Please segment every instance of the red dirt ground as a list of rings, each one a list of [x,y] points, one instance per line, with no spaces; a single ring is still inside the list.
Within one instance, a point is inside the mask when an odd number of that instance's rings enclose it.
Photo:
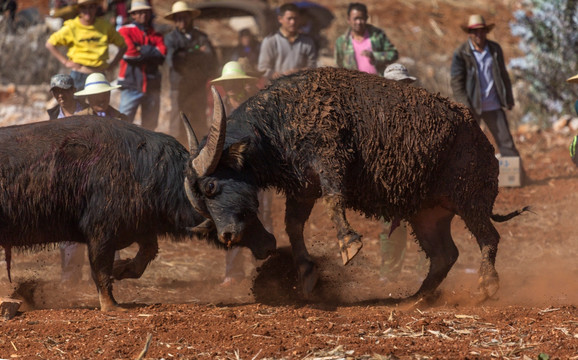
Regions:
[[[341,266],[334,229],[321,205],[317,206],[306,228],[307,244],[320,265],[322,276],[316,299],[308,304],[299,300],[286,278],[253,284],[255,266],[246,253],[248,279],[232,287],[219,286],[224,274],[224,253],[196,240],[174,243],[161,239],[159,256],[150,265],[141,279],[116,282],[114,292],[117,300],[127,308],[126,312],[102,313],[98,310],[98,296],[85,266],[83,283],[69,289],[59,284],[60,260],[58,250],[14,254],[12,285],[7,281],[4,264],[0,261],[0,295],[16,294],[24,303],[15,318],[0,323],[0,358],[45,359],[171,359],[414,359],[469,358],[536,359],[544,353],[552,359],[578,359],[578,241],[575,210],[578,202],[578,171],[569,159],[567,147],[572,136],[543,132],[519,134],[515,137],[532,183],[522,188],[501,188],[495,206],[495,212],[506,213],[530,204],[534,211],[496,226],[502,237],[496,266],[501,278],[501,288],[494,299],[478,304],[475,299],[480,254],[475,241],[458,218],[453,221],[453,235],[461,256],[440,287],[440,297],[432,304],[399,302],[394,299],[409,295],[419,287],[420,274],[414,269],[421,254],[414,242],[409,242],[406,262],[399,282],[383,284],[379,279],[379,235],[382,225],[354,213],[348,215],[353,227],[364,235],[364,249],[348,266]],[[454,48],[464,35],[457,26],[474,9],[490,15],[498,24],[494,34],[504,47],[507,57],[512,57],[515,40],[505,36],[513,5],[507,1],[472,2],[467,6],[457,1],[373,1],[367,1],[392,39],[406,39],[394,42],[401,52],[434,56],[439,47]],[[289,242],[283,230],[283,199],[277,195],[274,202],[274,228],[280,247]],[[321,3],[343,12],[347,1],[327,1]],[[122,257],[134,256],[135,248],[121,251]],[[168,9],[167,1],[155,0],[155,5]],[[337,26],[328,32],[331,41],[338,32]],[[435,26],[446,35],[436,35]],[[149,336],[148,351],[144,351]]]
[[[55,251],[15,255],[12,284],[8,284],[5,274],[0,279],[4,289],[15,289],[25,301],[16,317],[0,325],[0,357],[33,359],[82,358],[124,359],[137,357],[144,348],[148,334],[152,335],[146,358],[239,359],[341,359],[510,358],[537,358],[541,352],[558,359],[578,358],[578,275],[574,209],[578,196],[577,171],[567,155],[568,136],[543,133],[516,137],[532,182],[524,188],[501,188],[495,207],[496,212],[504,213],[531,204],[534,211],[497,226],[502,238],[497,259],[497,269],[501,278],[501,288],[495,298],[482,303],[475,301],[476,271],[480,258],[476,243],[459,219],[453,221],[454,239],[461,253],[458,261],[440,288],[440,297],[432,304],[399,303],[392,298],[407,296],[419,287],[415,265],[421,255],[414,242],[410,242],[400,282],[384,284],[379,281],[379,234],[382,225],[353,213],[349,214],[352,225],[364,235],[364,248],[349,266],[341,266],[333,229],[322,206],[317,206],[306,230],[309,247],[321,266],[322,278],[317,299],[310,303],[300,302],[286,284],[272,283],[263,291],[263,282],[253,285],[251,279],[257,274],[251,261],[246,261],[247,280],[228,289],[219,286],[224,270],[224,253],[199,241],[176,243],[161,239],[159,256],[149,267],[141,279],[116,282],[114,291],[118,301],[128,307],[125,313],[101,313],[98,309],[98,297],[85,267],[84,283],[74,288],[63,288],[59,282],[59,252]],[[281,246],[288,244],[283,228],[282,197],[276,196],[274,206],[274,230]],[[122,258],[134,254],[134,248],[121,251]]]

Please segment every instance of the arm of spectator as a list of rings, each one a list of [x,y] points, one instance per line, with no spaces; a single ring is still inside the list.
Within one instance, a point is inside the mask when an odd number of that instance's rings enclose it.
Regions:
[[[109,36],[109,42],[117,47],[118,51],[116,55],[113,59],[108,65],[109,69],[117,65],[127,50],[127,46],[123,36],[118,33],[113,26],[111,26]]]
[[[463,59],[459,54],[457,50],[453,55],[451,67],[451,85],[453,96],[456,101],[461,103],[471,108],[467,93],[466,86],[467,71],[465,63]]]
[[[45,45],[49,52],[63,65],[67,68],[74,70],[76,70],[80,69],[81,65],[76,63],[69,59],[64,55],[53,45],[48,41],[47,41]]]
[[[513,95],[512,87],[510,78],[506,68],[505,63],[503,52],[500,46],[497,44],[498,50],[498,61],[500,74],[506,90],[506,102],[507,102],[506,106],[509,111],[514,107],[515,103]]]
[[[399,58],[398,52],[394,45],[390,41],[385,33],[386,32],[381,31],[376,39],[376,44],[372,44],[373,50],[371,54],[370,58],[373,58],[374,64],[377,68],[385,68],[389,64],[393,62]]]
[[[342,36],[341,36],[337,38],[337,39],[334,46],[334,58],[336,66],[340,68],[343,68],[343,44],[344,40]]]
[[[275,62],[274,41],[273,37],[267,37],[262,42],[259,56],[258,65],[258,69],[260,72],[264,72],[263,76],[269,79],[273,78],[275,74],[274,67]]]
[[[317,60],[318,56],[317,49],[313,40],[311,38],[311,43],[307,53],[306,55],[307,57],[307,68],[316,68],[317,66]]]

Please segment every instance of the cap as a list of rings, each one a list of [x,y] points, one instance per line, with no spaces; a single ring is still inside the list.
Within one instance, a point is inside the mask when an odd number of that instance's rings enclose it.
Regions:
[[[57,74],[53,76],[52,75],[50,82],[50,91],[52,91],[55,87],[63,89],[69,89],[74,86],[74,82],[71,76],[70,75],[62,74]]]

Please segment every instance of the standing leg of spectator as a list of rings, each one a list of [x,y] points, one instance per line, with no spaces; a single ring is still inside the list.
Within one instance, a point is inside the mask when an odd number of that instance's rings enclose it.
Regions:
[[[268,232],[273,233],[273,224],[271,212],[272,202],[272,190],[262,190],[258,192],[259,210],[258,216],[263,225]]]
[[[70,76],[72,77],[76,91],[78,91],[83,90],[85,85],[86,79],[87,78],[89,74],[87,74],[72,70]]]
[[[190,114],[185,111],[180,107],[179,102],[179,90],[171,89],[170,92],[170,100],[171,108],[169,120],[169,125],[167,130],[169,134],[173,136],[183,144],[187,144],[188,139],[184,130],[184,126],[179,112],[183,111],[190,121]],[[198,138],[200,134],[195,134]]]
[[[73,242],[65,242],[60,244],[61,262],[61,282],[65,283],[74,284],[79,283],[82,279],[82,268],[84,263],[85,251],[86,246],[84,244]]]
[[[179,92],[179,105],[181,109],[186,112],[191,122],[191,125],[196,134],[199,139],[203,137],[207,134],[209,127],[206,114],[207,104],[207,95],[203,84],[196,87],[183,87]]]
[[[133,123],[138,108],[144,96],[142,92],[132,89],[122,89],[121,92],[119,111],[127,116],[129,121]]]
[[[155,130],[158,124],[158,120],[160,111],[160,90],[151,90],[149,89],[145,95],[141,104],[141,111],[142,127],[151,130]]]
[[[227,248],[225,261],[226,259],[225,277],[222,286],[229,286],[239,282],[243,280],[245,276],[244,265],[244,258],[242,252],[241,253],[242,247],[235,247],[228,249]]]
[[[406,222],[401,220],[399,227],[394,230],[392,234],[388,236],[390,229],[390,223],[384,223],[384,233],[380,234],[381,252],[381,261],[380,276],[383,281],[396,281],[401,271],[405,255],[405,251],[407,246],[407,235]]]
[[[505,114],[505,112],[501,109],[493,111],[483,112],[481,117],[487,125],[499,149],[501,156],[519,156],[519,153],[515,146],[513,138],[510,132],[508,123]]]

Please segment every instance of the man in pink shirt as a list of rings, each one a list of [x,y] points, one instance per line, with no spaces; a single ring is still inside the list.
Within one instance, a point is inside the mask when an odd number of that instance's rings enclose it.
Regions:
[[[348,8],[347,12],[349,27],[347,31],[336,40],[334,57],[337,66],[349,69],[353,69],[375,74],[381,75],[387,65],[394,62],[398,57],[398,53],[396,49],[387,37],[384,31],[367,23],[368,16],[367,7],[361,3],[351,3]]]

